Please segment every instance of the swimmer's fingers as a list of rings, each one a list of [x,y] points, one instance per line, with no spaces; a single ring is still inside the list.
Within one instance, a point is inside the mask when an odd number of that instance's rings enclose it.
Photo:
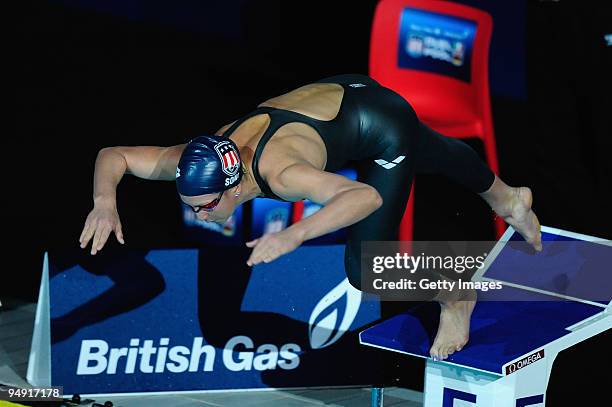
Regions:
[[[255,247],[258,243],[260,239],[255,239],[251,241],[246,243],[246,246],[250,248]]]
[[[247,265],[250,267],[251,267],[259,263],[260,261],[259,256],[255,256],[253,252],[247,261]]]
[[[248,247],[254,247],[253,251],[252,251],[251,255],[247,261],[247,265],[252,266],[256,265],[263,261],[265,254],[268,249],[268,240],[267,236],[263,236],[263,237],[255,240],[251,242],[247,243],[247,245],[252,244]]]
[[[264,251],[260,257],[264,263],[269,263],[277,259],[283,254],[278,246],[278,242],[273,239],[271,239]]]
[[[102,249],[108,238],[112,230],[106,223],[99,222],[97,226],[91,251],[91,254],[94,255]]]
[[[261,262],[261,251],[256,249],[258,248],[256,246],[255,248],[247,261],[247,265],[249,266],[253,266]]]
[[[122,244],[126,244],[125,243],[122,230],[122,226],[120,222],[117,222],[117,223],[114,230],[117,241]]]
[[[96,225],[95,232],[92,243],[90,253],[91,255],[95,255],[98,250],[97,250],[101,237],[102,232],[101,230],[101,226],[98,222]]]
[[[258,259],[259,259],[258,255],[259,251],[257,247],[260,241],[260,239],[258,238],[246,243],[246,246],[250,248],[254,248],[248,260],[247,259],[247,264],[248,266],[252,266],[258,263]]]
[[[89,216],[84,226],[83,230],[79,239],[80,245],[81,248],[85,248],[91,239],[95,231],[95,229],[92,224],[93,223],[90,219]]]
[[[265,263],[269,263],[277,259],[280,255],[279,253],[272,251],[269,252],[262,256],[264,264]]]
[[[535,241],[535,250],[539,252],[541,252],[543,249],[541,234],[542,233],[538,230]]]
[[[259,239],[247,263],[250,266],[260,263],[260,262],[269,263],[275,260],[281,256],[294,250],[301,243],[293,238],[285,231],[274,233],[266,235]]]

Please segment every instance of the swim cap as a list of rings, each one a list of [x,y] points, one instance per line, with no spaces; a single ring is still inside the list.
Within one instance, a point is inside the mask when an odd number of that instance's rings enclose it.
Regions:
[[[221,192],[239,184],[242,176],[240,155],[237,147],[234,142],[227,137],[222,136],[206,135],[195,138],[189,142],[183,152],[176,170],[176,181],[178,192],[185,196],[195,196]]]

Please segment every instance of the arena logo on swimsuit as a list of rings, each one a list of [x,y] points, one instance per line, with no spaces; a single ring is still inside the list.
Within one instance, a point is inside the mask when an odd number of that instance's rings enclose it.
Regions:
[[[139,373],[153,374],[195,372],[199,371],[210,372],[215,370],[217,359],[217,349],[211,345],[203,345],[203,337],[194,337],[191,348],[180,345],[169,347],[170,338],[160,338],[157,347],[154,340],[142,340],[135,338],[131,339],[129,347],[111,348],[107,342],[99,339],[82,340],[76,374],[81,375],[115,374],[119,371],[126,374],[134,374],[138,368]],[[271,370],[278,368],[286,370],[296,369],[300,363],[299,353],[302,349],[296,343],[288,343],[278,347],[273,344],[262,344],[255,349],[255,345],[251,338],[240,335],[232,338],[227,342],[223,350],[221,359],[224,367],[230,371]]]

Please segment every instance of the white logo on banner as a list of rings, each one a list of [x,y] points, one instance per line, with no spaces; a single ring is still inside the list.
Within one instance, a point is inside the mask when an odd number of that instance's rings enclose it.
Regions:
[[[355,318],[359,309],[361,301],[361,292],[349,284],[348,278],[344,280],[323,297],[314,308],[309,319],[309,335],[310,345],[312,349],[320,349],[332,345],[348,330]],[[344,295],[346,299],[345,304],[346,304],[342,319],[340,322],[338,317],[340,301]],[[330,310],[329,314],[318,321],[316,325],[313,325],[320,315]]]

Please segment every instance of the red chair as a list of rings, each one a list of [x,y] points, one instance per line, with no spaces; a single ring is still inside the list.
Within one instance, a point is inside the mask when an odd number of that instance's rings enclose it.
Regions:
[[[369,66],[370,76],[383,85],[392,89],[409,101],[422,121],[435,130],[447,136],[457,138],[479,137],[482,141],[488,165],[497,175],[499,172],[489,94],[488,67],[488,57],[490,40],[492,31],[492,17],[487,13],[474,8],[450,2],[437,0],[383,0],[378,3],[374,17],[371,36]],[[475,22],[475,32],[472,43],[470,67],[466,72],[470,79],[458,79],[443,73],[411,67],[400,66],[399,54],[401,19],[408,7],[409,11],[425,12]],[[412,193],[400,226],[400,240],[412,240],[413,232],[414,193]],[[498,216],[495,220],[496,235],[500,237],[505,229],[505,223]]]

